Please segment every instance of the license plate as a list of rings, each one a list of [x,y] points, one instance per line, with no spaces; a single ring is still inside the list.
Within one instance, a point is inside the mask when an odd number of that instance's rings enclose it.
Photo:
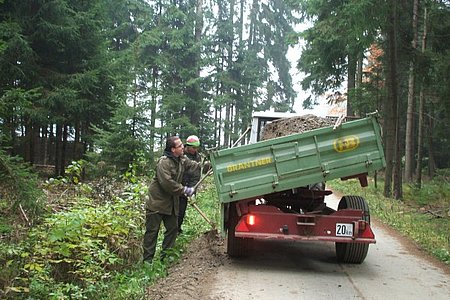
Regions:
[[[336,236],[348,237],[352,237],[353,235],[353,224],[345,223],[336,223]]]

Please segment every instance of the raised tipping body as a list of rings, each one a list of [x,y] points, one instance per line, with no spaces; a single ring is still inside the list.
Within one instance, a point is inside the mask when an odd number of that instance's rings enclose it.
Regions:
[[[233,256],[248,255],[252,239],[274,239],[335,242],[337,258],[341,261],[351,263],[360,263],[365,259],[369,243],[375,243],[375,237],[370,227],[370,216],[368,206],[364,199],[358,196],[343,196],[337,211],[325,206],[324,198],[332,192],[325,190],[325,182],[337,178],[358,178],[362,186],[367,186],[367,174],[383,168],[385,163],[381,139],[381,130],[376,118],[372,116],[366,118],[341,124],[336,129],[332,126],[277,138],[229,149],[213,152],[211,158],[222,214],[222,227],[228,234],[228,255]]]

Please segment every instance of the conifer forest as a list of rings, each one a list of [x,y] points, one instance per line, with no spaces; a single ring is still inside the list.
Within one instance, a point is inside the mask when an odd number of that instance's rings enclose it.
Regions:
[[[73,0],[0,0],[0,145],[3,157],[18,155],[31,164],[54,165],[56,174],[62,175],[70,160],[83,158],[91,154],[121,170],[143,157],[152,161],[166,136],[198,134],[206,147],[226,147],[231,145],[249,125],[253,111],[292,111],[297,95],[292,85],[301,84],[303,91],[310,96],[302,103],[306,107],[313,106],[317,98],[326,96],[329,102],[347,100],[347,116],[360,116],[378,110],[383,121],[387,163],[387,195],[393,184],[421,180],[422,174],[431,175],[438,169],[448,167],[450,95],[449,34],[450,20],[449,1],[390,0],[334,1],[317,0],[229,1],[180,0],[172,1],[128,0],[101,0],[95,1]],[[288,49],[302,43],[301,51],[295,58],[294,67],[305,76],[300,83],[293,82],[290,62],[286,56]],[[299,24],[308,24],[307,29],[297,30]]]
[[[17,299],[142,299],[143,288],[154,280],[136,264],[141,261],[144,198],[157,160],[162,154],[167,137],[178,135],[183,141],[190,135],[197,135],[201,142],[201,151],[206,157],[209,149],[222,149],[249,142],[243,134],[250,125],[254,111],[296,112],[295,106],[310,110],[324,100],[330,105],[343,105],[347,118],[359,118],[376,111],[381,124],[386,167],[382,172],[368,175],[381,178],[385,198],[403,199],[403,186],[419,191],[426,181],[441,177],[448,186],[450,163],[450,0],[13,0],[0,0],[0,270],[0,298]],[[211,182],[203,200],[214,212],[214,189]],[[197,232],[179,241],[184,245],[205,227],[191,225]],[[158,265],[151,270],[155,276],[163,275],[164,269]]]

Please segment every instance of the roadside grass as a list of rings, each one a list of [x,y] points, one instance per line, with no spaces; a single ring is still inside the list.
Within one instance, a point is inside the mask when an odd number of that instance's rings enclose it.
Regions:
[[[398,200],[383,197],[384,182],[378,179],[377,188],[375,188],[373,178],[369,178],[369,186],[365,188],[361,188],[358,181],[352,180],[345,181],[335,180],[326,183],[333,189],[345,195],[359,195],[364,197],[368,202],[372,216],[374,216],[384,223],[396,229],[405,236],[413,240],[428,253],[445,263],[450,265],[450,185],[448,181],[449,177],[442,175],[438,175],[434,180],[423,183],[421,190],[413,185],[403,185],[404,199]]]

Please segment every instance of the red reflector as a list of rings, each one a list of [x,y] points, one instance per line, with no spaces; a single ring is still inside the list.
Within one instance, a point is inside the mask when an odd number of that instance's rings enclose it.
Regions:
[[[247,216],[247,224],[250,225],[255,225],[255,216],[250,214],[248,215]]]
[[[238,224],[235,229],[236,232],[249,232],[249,229],[245,221],[243,220],[242,220],[238,222]]]

